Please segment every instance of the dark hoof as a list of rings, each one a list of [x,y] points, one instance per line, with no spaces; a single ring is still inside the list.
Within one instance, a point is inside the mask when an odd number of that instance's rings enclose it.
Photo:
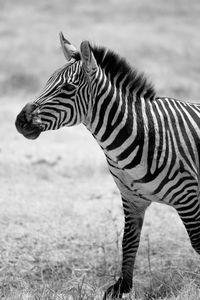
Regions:
[[[111,286],[107,289],[107,290],[104,295],[103,300],[114,299],[121,299],[122,297],[122,293],[121,295],[120,291],[115,288],[115,285]]]
[[[112,299],[121,299],[124,292],[125,293],[129,293],[131,291],[132,287],[132,282],[130,285],[121,278],[119,278],[119,280],[113,285],[108,288],[104,295],[103,300]]]

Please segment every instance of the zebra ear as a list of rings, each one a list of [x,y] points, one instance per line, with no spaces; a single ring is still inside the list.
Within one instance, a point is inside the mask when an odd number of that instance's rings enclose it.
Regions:
[[[65,38],[62,32],[60,32],[59,37],[60,37],[60,41],[62,49],[63,52],[65,57],[68,61],[72,59],[73,58],[75,58],[75,60],[78,54],[79,54],[80,57],[80,55],[74,46]]]
[[[83,41],[80,46],[81,58],[82,58],[83,66],[87,74],[91,74],[97,70],[97,63],[92,51],[92,49],[90,43],[87,41]]]

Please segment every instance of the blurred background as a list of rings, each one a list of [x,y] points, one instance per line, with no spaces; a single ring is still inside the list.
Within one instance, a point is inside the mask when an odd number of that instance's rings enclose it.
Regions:
[[[1,94],[14,93],[24,91],[36,93],[52,71],[65,62],[61,53],[58,38],[58,32],[63,31],[69,40],[78,48],[82,40],[87,39],[96,44],[103,45],[113,49],[125,57],[130,63],[146,72],[152,79],[159,93],[177,97],[198,99],[198,95],[199,53],[199,2],[195,0],[191,1],[183,0],[156,0],[152,2],[147,0],[139,1],[124,0],[123,2],[116,0],[102,0],[95,4],[93,0],[57,1],[38,0],[32,1],[20,0],[16,2],[11,0],[6,1],[1,0],[0,20],[1,24],[0,34],[1,38]]]
[[[92,43],[113,49],[139,70],[144,71],[154,84],[158,96],[166,96],[194,102],[200,101],[200,2],[196,0],[156,0],[152,1],[146,0],[104,0],[100,1],[82,0],[33,0],[0,0],[0,191],[0,296],[6,299],[37,299],[66,299],[101,299],[102,292],[115,278],[119,274],[121,255],[121,235],[123,227],[123,217],[119,194],[107,169],[103,154],[84,127],[80,126],[42,134],[38,140],[30,141],[19,135],[14,126],[16,116],[24,105],[35,98],[40,92],[50,75],[66,62],[60,48],[58,35],[60,31],[78,48],[82,40],[88,40]],[[135,270],[133,299],[199,299],[199,258],[192,250],[182,224],[172,209],[159,205],[153,205],[147,213]]]

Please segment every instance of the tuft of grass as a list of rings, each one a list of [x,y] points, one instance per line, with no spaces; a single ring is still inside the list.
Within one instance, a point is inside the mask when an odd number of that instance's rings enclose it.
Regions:
[[[195,299],[195,300],[199,299],[200,291],[200,274],[190,274],[185,270],[180,269],[178,268],[161,269],[158,271],[154,271],[148,279],[146,277],[145,281],[137,280],[134,281],[134,293],[131,293],[127,299],[131,299],[154,300],[158,299],[169,300],[188,300]]]

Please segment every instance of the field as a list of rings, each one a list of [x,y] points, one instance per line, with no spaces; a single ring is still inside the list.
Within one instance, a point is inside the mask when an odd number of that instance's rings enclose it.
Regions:
[[[159,96],[171,96],[189,101],[200,102],[200,17],[200,2],[183,0],[130,1],[104,0],[97,2],[90,0],[81,1],[25,0],[0,0],[0,172],[0,299],[23,300],[76,300],[102,300],[103,291],[119,276],[121,257],[121,239],[123,228],[123,215],[119,193],[107,169],[103,153],[87,130],[81,126],[44,133],[35,141],[27,140],[16,131],[14,124],[16,116],[24,105],[36,97],[52,72],[65,63],[59,44],[58,33],[62,30],[68,39],[78,48],[82,40],[87,39],[96,44],[107,46],[124,56],[132,65],[146,73],[154,84]],[[170,207],[154,204],[147,211],[134,273],[134,287],[132,293],[124,299],[151,300],[155,299],[174,300],[200,300],[200,257],[193,251],[185,230],[175,211]]]

